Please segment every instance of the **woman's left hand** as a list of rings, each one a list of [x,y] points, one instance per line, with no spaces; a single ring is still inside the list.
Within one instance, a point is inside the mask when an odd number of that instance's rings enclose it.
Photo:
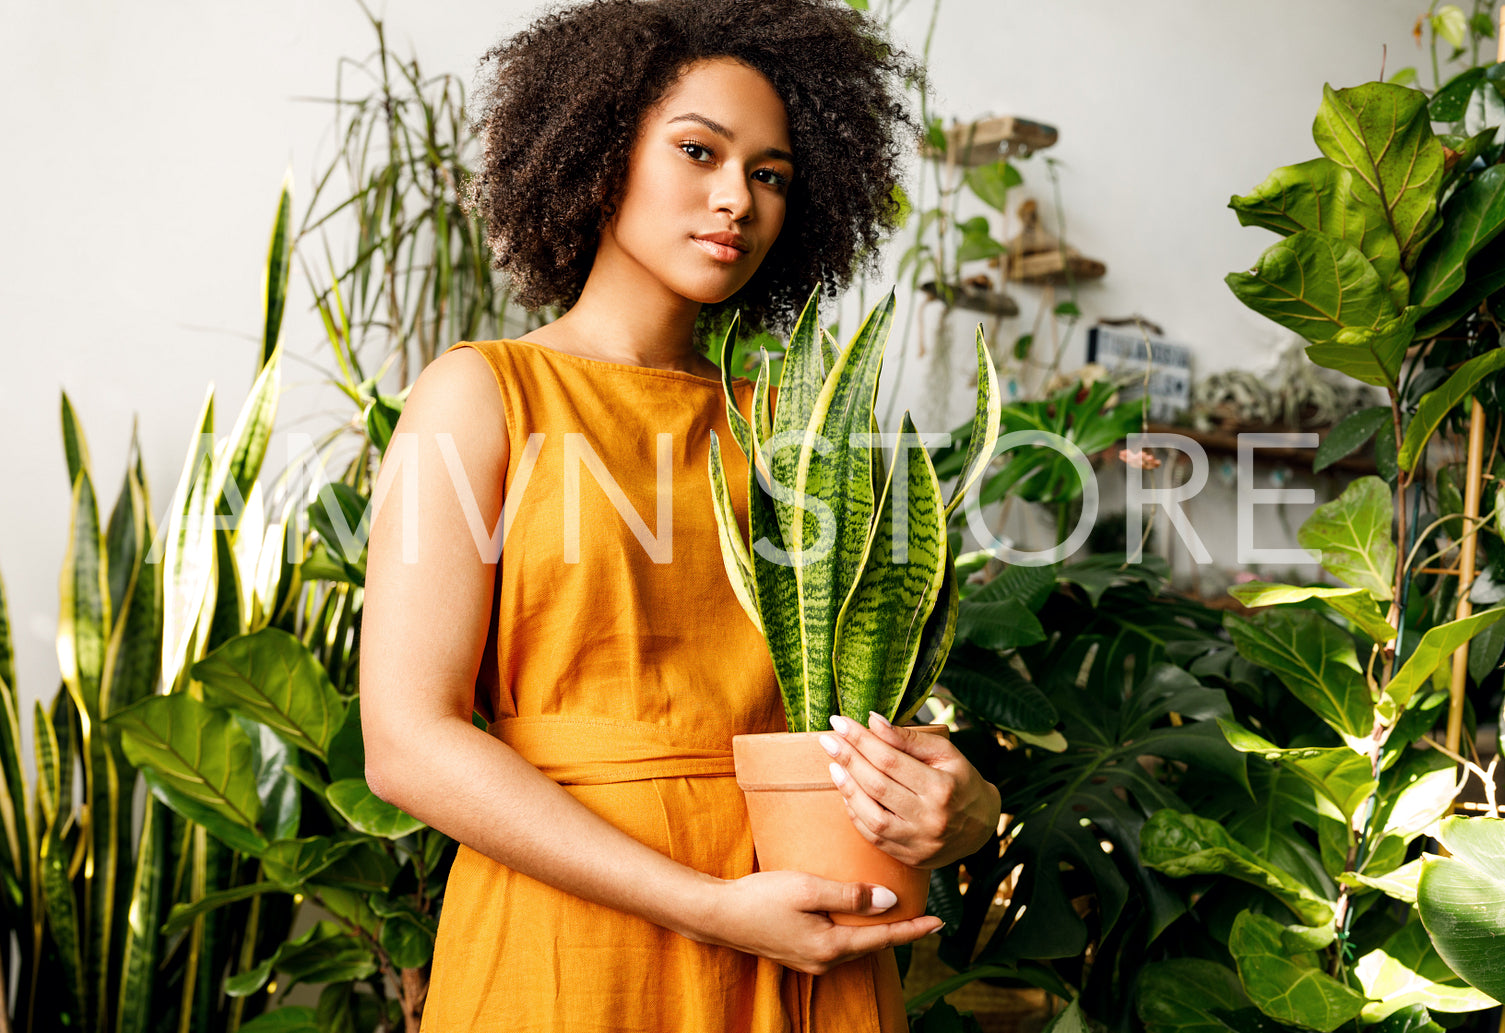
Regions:
[[[819,742],[832,758],[831,777],[842,795],[853,824],[864,838],[901,862],[920,868],[938,868],[976,852],[996,830],[1000,814],[1000,794],[945,737],[893,726],[877,714],[871,714],[869,728],[843,717],[831,717],[832,733],[823,733]]]

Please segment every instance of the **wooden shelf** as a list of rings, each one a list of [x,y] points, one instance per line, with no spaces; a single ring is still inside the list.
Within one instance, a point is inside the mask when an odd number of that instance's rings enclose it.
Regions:
[[[1247,428],[1242,431],[1200,431],[1193,428],[1161,424],[1149,424],[1148,432],[1178,434],[1196,442],[1209,452],[1223,454],[1237,454],[1239,433],[1280,433],[1303,432],[1287,427]],[[1262,447],[1255,450],[1255,458],[1262,462],[1281,460],[1293,462],[1309,470],[1315,455],[1315,449],[1284,447]],[[1342,470],[1359,473],[1372,474],[1378,472],[1373,459],[1361,452],[1342,457],[1319,473]],[[1332,428],[1315,428],[1304,432],[1318,434],[1321,441]]]

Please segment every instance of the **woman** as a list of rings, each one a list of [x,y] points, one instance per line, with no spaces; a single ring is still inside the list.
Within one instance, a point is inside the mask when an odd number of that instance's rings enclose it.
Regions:
[[[361,683],[368,781],[375,792],[462,843],[446,893],[424,1026],[427,1031],[899,1031],[905,1024],[891,948],[937,929],[934,917],[862,927],[833,925],[829,913],[879,914],[894,902],[888,888],[754,869],[745,812],[729,766],[732,734],[783,729],[782,707],[763,642],[736,602],[723,574],[705,468],[710,430],[730,441],[717,369],[697,349],[697,325],[733,306],[755,325],[784,323],[814,283],[841,286],[891,222],[902,113],[896,78],[914,73],[854,12],[833,0],[601,0],[547,17],[494,50],[481,130],[487,149],[473,199],[520,301],[565,307],[564,315],[517,341],[466,343],[438,358],[415,383],[379,480],[364,612]],[[998,794],[950,745],[876,723],[873,731],[838,719],[827,746],[856,827],[898,859],[934,867],[976,850],[998,822]]]

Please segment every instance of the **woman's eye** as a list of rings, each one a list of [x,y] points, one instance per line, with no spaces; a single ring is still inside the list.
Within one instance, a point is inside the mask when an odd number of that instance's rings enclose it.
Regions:
[[[709,160],[711,156],[709,149],[697,143],[691,142],[685,142],[680,145],[682,151],[689,157],[697,162]]]
[[[764,168],[754,173],[755,179],[781,189],[787,189],[789,182],[789,177],[771,168]]]

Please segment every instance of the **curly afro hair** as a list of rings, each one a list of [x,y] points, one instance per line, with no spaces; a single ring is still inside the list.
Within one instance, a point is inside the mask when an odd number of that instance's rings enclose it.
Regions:
[[[919,81],[923,70],[880,36],[873,26],[840,0],[597,0],[553,11],[483,56],[479,116],[473,128],[484,143],[482,165],[470,185],[470,205],[483,220],[497,267],[508,276],[516,299],[526,307],[569,306],[578,298],[593,261],[601,227],[620,197],[641,118],[689,65],[701,59],[731,57],[765,75],[784,103],[798,171],[789,191],[784,229],[752,279],[733,298],[702,313],[713,319],[724,309],[737,308],[747,326],[787,327],[817,283],[832,293],[848,284],[859,267],[871,261],[899,214],[896,191],[899,170],[918,130],[903,101],[905,85]]]

